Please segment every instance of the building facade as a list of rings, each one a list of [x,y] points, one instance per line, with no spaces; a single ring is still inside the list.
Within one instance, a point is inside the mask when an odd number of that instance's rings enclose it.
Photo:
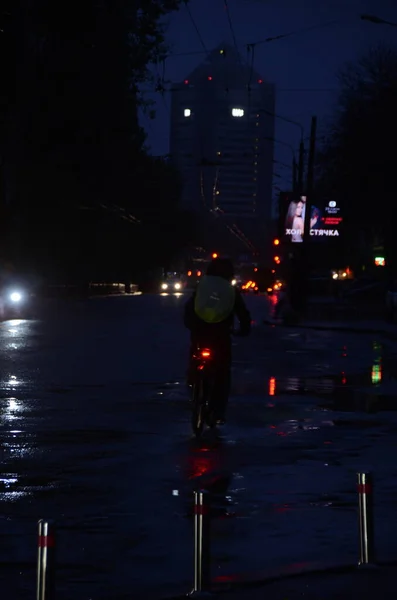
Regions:
[[[272,215],[272,189],[275,94],[274,85],[266,82],[248,65],[243,63],[233,46],[222,45],[210,53],[207,57],[183,82],[173,85],[172,95],[170,147],[171,160],[181,173],[183,180],[183,206],[203,216],[210,214],[220,216],[225,222],[237,224],[250,240],[254,237],[256,245],[266,238]]]

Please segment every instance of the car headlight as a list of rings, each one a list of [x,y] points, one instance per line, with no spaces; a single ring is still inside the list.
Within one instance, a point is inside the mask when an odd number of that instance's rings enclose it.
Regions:
[[[168,284],[164,283],[163,283],[161,287],[163,290],[169,289],[168,288]]]
[[[10,294],[10,298],[11,302],[15,303],[19,303],[22,299],[22,297],[23,297],[21,293],[17,291],[15,291]]]
[[[176,290],[179,290],[181,288],[181,284],[179,283],[175,283],[175,286],[174,286]]]
[[[237,282],[236,279],[233,279],[231,282],[232,285],[235,286]]]

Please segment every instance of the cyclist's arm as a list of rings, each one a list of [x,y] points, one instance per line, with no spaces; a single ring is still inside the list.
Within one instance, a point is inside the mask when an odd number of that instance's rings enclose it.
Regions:
[[[240,326],[240,331],[241,335],[249,335],[251,328],[251,316],[246,306],[242,296],[240,292],[236,288],[235,293],[236,293],[235,298],[235,314],[239,322]]]

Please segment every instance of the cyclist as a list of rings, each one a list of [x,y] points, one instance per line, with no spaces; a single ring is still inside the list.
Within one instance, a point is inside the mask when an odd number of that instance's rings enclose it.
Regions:
[[[191,333],[191,339],[190,358],[198,347],[209,347],[213,352],[216,362],[218,376],[215,383],[214,396],[216,400],[215,412],[218,423],[224,422],[230,389],[231,377],[231,336],[235,315],[240,323],[239,335],[249,335],[251,327],[251,316],[239,291],[231,283],[234,276],[233,266],[230,260],[223,258],[215,258],[209,265],[206,274],[198,285],[193,295],[187,302],[185,306],[184,323]],[[188,374],[188,385],[192,385],[193,371],[191,359]]]

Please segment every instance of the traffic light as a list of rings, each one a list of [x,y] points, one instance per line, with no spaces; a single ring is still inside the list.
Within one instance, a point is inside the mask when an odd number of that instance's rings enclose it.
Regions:
[[[276,246],[278,246],[280,244],[280,240],[276,238],[276,239],[273,240],[273,244]]]
[[[217,253],[213,253],[212,255],[212,259],[214,259],[218,258],[218,254]]]

